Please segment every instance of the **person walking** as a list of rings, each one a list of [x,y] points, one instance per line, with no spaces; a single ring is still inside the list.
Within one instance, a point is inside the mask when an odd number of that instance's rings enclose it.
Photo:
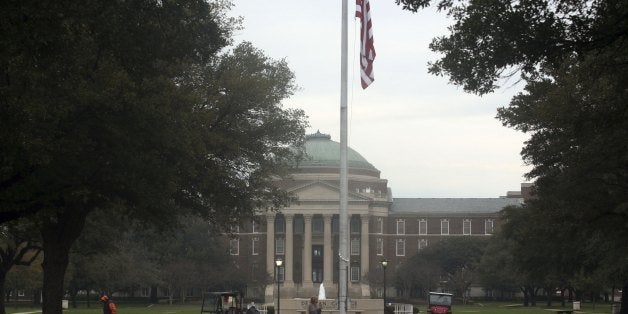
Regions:
[[[255,303],[253,302],[252,301],[248,308],[246,312],[246,314],[260,314],[259,310],[256,307]]]
[[[308,307],[308,314],[321,314],[321,308],[318,301],[318,298],[313,296],[313,297],[310,298],[310,303]]]
[[[115,303],[105,294],[104,294],[100,297],[99,301],[103,303],[103,314],[117,314],[117,309]]]

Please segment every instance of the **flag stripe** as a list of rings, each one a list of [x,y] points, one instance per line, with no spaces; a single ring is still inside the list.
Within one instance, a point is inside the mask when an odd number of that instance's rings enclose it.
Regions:
[[[360,50],[361,84],[363,89],[367,88],[374,80],[373,69],[373,64],[376,54],[375,52],[372,28],[372,22],[370,12],[370,5],[369,0],[356,0],[356,17],[360,18],[361,22],[361,43]]]

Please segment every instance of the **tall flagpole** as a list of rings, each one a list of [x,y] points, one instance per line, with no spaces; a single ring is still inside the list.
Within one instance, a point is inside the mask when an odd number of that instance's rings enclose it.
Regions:
[[[348,251],[348,189],[347,166],[347,101],[348,69],[347,65],[348,47],[348,5],[347,0],[342,0],[342,16],[341,39],[341,88],[340,111],[340,202],[339,225],[339,298],[338,302],[339,308],[339,314],[346,314],[347,309],[349,256]]]

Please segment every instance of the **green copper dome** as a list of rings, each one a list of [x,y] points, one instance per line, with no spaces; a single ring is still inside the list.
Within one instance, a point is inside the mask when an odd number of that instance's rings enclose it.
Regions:
[[[300,168],[309,167],[329,167],[338,168],[340,165],[340,143],[331,140],[331,135],[315,132],[317,133],[306,135],[304,146],[306,155],[304,159],[300,161],[299,166]],[[356,151],[348,147],[347,154],[347,164],[348,168],[371,170],[379,172],[378,170]]]

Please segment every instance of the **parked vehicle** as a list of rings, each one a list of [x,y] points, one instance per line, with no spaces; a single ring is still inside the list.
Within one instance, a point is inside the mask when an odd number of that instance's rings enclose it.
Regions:
[[[436,314],[452,314],[451,308],[453,296],[452,294],[448,293],[429,292],[427,313]]]
[[[246,311],[243,305],[243,298],[241,293],[237,291],[228,291],[226,292],[208,292],[203,294],[201,313],[220,314],[242,314]]]

